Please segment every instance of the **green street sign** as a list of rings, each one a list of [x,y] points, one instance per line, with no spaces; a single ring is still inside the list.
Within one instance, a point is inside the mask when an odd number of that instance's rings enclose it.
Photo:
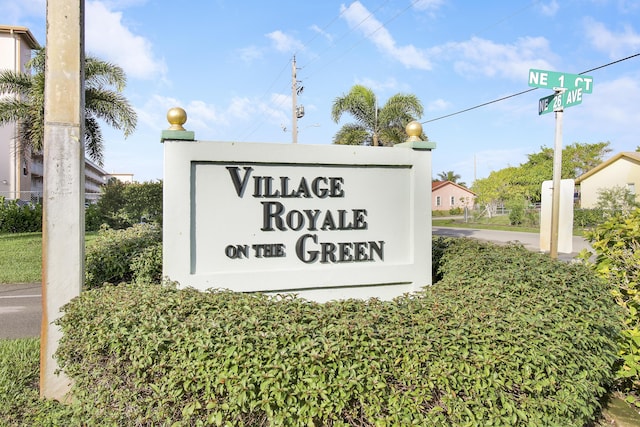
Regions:
[[[561,110],[582,103],[583,88],[577,88],[572,90],[566,90],[560,93],[551,95],[544,97],[539,100],[539,115]]]
[[[532,87],[546,88],[550,89],[563,88],[569,90],[577,88],[582,88],[583,93],[592,93],[593,87],[593,79],[591,76],[571,74],[544,70],[530,69],[529,74],[528,85]]]

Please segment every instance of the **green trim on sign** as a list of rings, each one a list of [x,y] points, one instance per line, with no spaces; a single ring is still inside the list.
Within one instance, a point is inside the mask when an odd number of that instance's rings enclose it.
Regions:
[[[163,130],[161,136],[161,142],[164,142],[166,140],[178,140],[195,141],[195,135],[194,131],[167,130]]]
[[[410,148],[418,150],[431,150],[436,148],[436,143],[431,141],[410,141],[406,142],[400,143],[393,145],[396,147]]]

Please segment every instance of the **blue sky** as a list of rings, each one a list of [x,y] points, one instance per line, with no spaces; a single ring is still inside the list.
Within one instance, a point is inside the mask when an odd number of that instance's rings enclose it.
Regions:
[[[373,88],[382,104],[394,93],[415,93],[425,106],[424,131],[438,145],[433,155],[433,173],[454,170],[468,184],[496,170],[526,162],[526,155],[554,145],[555,114],[538,115],[538,99],[551,94],[549,89],[538,90],[442,119],[438,118],[529,89],[528,72],[531,68],[576,74],[640,53],[640,0],[565,0],[513,1],[429,0],[291,1],[287,0],[259,1],[218,0],[173,2],[145,0],[86,1],[86,52],[123,66],[129,79],[125,93],[140,116],[137,131],[128,138],[106,128],[105,169],[110,172],[133,173],[138,181],[162,179],[163,156],[160,132],[167,128],[166,111],[175,105],[185,108],[189,117],[186,128],[194,131],[199,140],[291,143],[291,59],[296,55],[300,85],[305,88],[297,102],[305,107],[306,116],[299,120],[299,144],[330,144],[340,125],[330,119],[331,103],[357,83]],[[609,141],[614,153],[635,150],[640,143],[640,56],[628,60],[588,73],[594,80],[593,93],[584,95],[582,104],[564,110],[563,144]],[[42,45],[46,44],[44,0],[0,0],[0,24],[27,26]]]

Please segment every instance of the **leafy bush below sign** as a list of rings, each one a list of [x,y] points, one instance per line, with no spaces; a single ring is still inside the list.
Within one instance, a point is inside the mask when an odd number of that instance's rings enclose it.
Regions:
[[[85,287],[89,289],[101,286],[106,282],[117,283],[131,281],[150,283],[154,281],[159,282],[162,276],[162,230],[154,224],[137,224],[126,229],[120,230],[104,229],[99,232],[98,236],[86,250],[85,275]]]
[[[596,255],[595,262],[591,262],[593,254],[585,249],[580,255],[591,269],[613,287],[612,295],[623,310],[624,314],[624,325],[619,342],[619,354],[622,360],[617,373],[620,383],[618,387],[628,394],[627,400],[640,408],[640,209],[637,208],[628,212],[615,214],[592,230],[586,233],[586,238],[590,243]]]
[[[59,323],[65,333],[56,354],[63,369],[73,380],[74,412],[87,425],[378,426],[465,426],[476,425],[583,426],[597,416],[600,400],[611,381],[620,319],[608,288],[581,265],[562,263],[515,246],[502,247],[468,240],[440,240],[435,243],[440,282],[416,294],[403,296],[392,301],[348,300],[319,304],[293,297],[182,289],[170,284],[126,284],[87,291],[67,305]]]

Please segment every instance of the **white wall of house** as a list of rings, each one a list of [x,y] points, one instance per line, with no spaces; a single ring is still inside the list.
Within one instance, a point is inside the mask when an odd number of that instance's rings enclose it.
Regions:
[[[636,200],[640,200],[638,193],[640,190],[640,153],[621,153],[613,157],[613,162],[597,168],[592,172],[588,172],[577,179],[576,183],[580,185],[580,204],[582,208],[594,208],[598,200],[598,192],[604,189],[614,188],[615,186],[628,188],[636,194]]]

